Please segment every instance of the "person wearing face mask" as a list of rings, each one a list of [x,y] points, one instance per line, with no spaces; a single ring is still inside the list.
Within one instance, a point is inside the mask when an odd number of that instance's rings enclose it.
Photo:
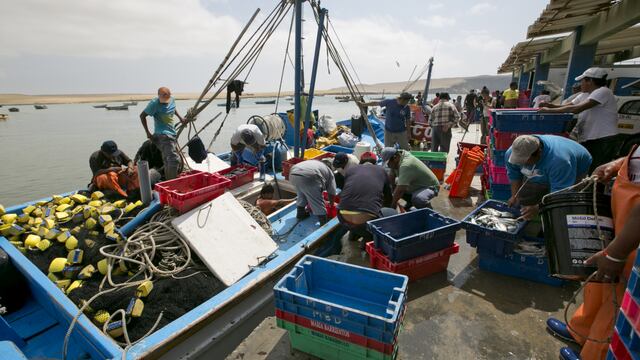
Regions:
[[[522,218],[529,220],[539,213],[539,205],[543,196],[549,193],[561,190],[573,185],[587,175],[591,164],[592,158],[586,148],[572,140],[563,137],[551,135],[523,135],[516,138],[512,145],[507,151],[505,155],[507,174],[511,183],[511,190],[512,196],[508,202],[509,206],[522,205]]]

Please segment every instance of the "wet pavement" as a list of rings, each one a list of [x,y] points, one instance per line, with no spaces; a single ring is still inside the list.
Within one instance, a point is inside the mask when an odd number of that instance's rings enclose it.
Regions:
[[[460,246],[460,252],[451,256],[447,271],[423,279],[409,284],[408,308],[398,340],[399,346],[398,359],[557,359],[561,347],[567,345],[548,334],[545,328],[545,320],[551,316],[563,318],[564,307],[579,286],[574,282],[560,288],[489,272],[478,269],[477,251],[466,243],[464,230],[456,234],[456,241]],[[268,317],[254,331],[227,359],[308,359],[313,357],[291,349],[286,331],[276,327],[275,317]],[[471,196],[467,199],[450,199],[445,189],[432,203],[435,210],[456,219],[462,219],[484,200],[480,190],[480,181],[477,175],[472,185]],[[361,265],[368,266],[368,259],[356,243],[350,243],[344,238],[342,254],[332,257],[338,260]],[[455,144],[449,155],[447,174],[455,167]],[[479,136],[473,128],[465,137],[465,142],[478,142]],[[464,134],[455,128],[452,144],[458,143]],[[572,305],[569,315],[576,306]]]

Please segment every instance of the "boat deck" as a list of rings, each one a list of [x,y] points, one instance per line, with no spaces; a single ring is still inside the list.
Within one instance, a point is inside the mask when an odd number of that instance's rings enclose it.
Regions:
[[[564,307],[577,287],[573,284],[559,288],[479,270],[476,250],[466,243],[464,231],[458,231],[456,241],[460,246],[460,252],[452,256],[447,271],[409,284],[409,303],[402,329],[399,336],[399,359],[550,359],[558,357],[559,349],[567,345],[547,334],[545,322],[549,316],[562,317]],[[276,327],[275,317],[271,316],[263,321],[254,331],[227,359],[310,359],[308,355],[291,350],[288,337],[285,331]],[[478,201],[482,202],[479,177],[475,176],[470,199],[448,199],[448,191],[443,189],[433,203],[434,209],[457,219],[461,219],[474,209]],[[355,243],[348,243],[345,236],[343,240],[343,251],[336,259],[368,267],[368,259]],[[473,127],[465,138],[465,142],[478,142],[479,138]],[[447,174],[451,172],[455,164],[455,149],[449,154]],[[462,136],[460,130],[454,128],[452,144],[458,143]]]

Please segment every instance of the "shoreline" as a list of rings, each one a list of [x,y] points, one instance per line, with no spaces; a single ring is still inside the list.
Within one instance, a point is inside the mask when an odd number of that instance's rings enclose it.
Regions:
[[[157,95],[151,94],[76,94],[54,95],[36,95],[14,94],[0,94],[0,105],[4,106],[25,106],[38,104],[44,105],[67,104],[98,103],[116,103],[132,101],[136,101],[141,102],[150,100]],[[275,98],[278,92],[265,92],[263,93],[246,93],[241,96],[246,99],[259,98]],[[177,93],[173,95],[176,100],[196,100],[200,95],[200,93]],[[327,91],[318,91],[315,95],[346,95],[343,93],[329,90]],[[282,92],[280,97],[283,98],[293,96],[293,92]],[[215,99],[223,102],[226,98],[226,93],[222,93]],[[372,94],[378,94],[375,92],[369,92]]]

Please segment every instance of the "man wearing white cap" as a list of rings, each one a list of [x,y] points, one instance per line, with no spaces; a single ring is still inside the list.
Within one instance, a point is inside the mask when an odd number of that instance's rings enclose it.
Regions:
[[[615,159],[625,136],[618,135],[617,103],[612,91],[607,86],[607,71],[601,68],[593,67],[588,69],[574,80],[580,81],[581,91],[589,95],[579,97],[570,104],[559,106],[544,103],[539,111],[557,113],[570,112],[578,115],[578,122],[576,126],[576,133],[577,141],[587,149],[593,158],[590,170],[600,165]]]
[[[587,175],[592,158],[586,148],[572,140],[563,137],[551,135],[523,135],[516,138],[512,145],[507,151],[505,155],[507,174],[511,183],[511,190],[512,196],[509,200],[510,207],[516,204],[522,205],[522,216],[526,219],[530,219],[537,215],[542,197],[548,193],[558,191],[573,185]]]

